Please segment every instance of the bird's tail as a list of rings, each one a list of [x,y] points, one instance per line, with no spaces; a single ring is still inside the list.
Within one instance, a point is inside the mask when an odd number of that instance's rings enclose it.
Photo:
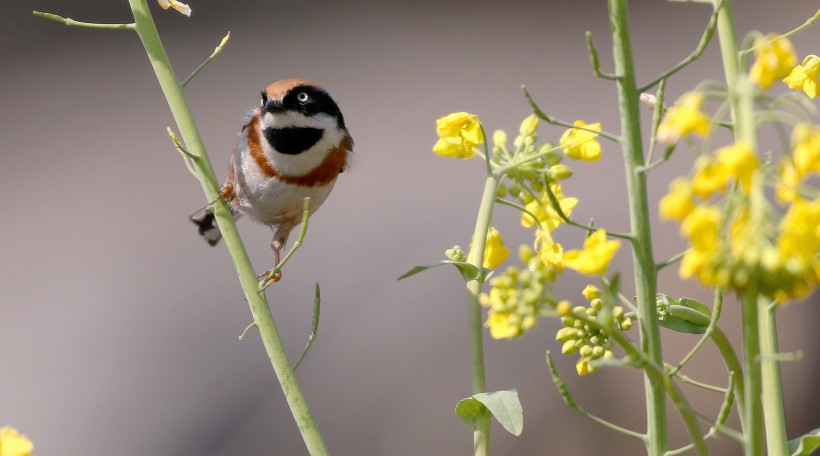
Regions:
[[[196,225],[197,225],[199,234],[207,241],[209,245],[214,246],[218,243],[222,236],[220,231],[216,223],[216,220],[211,206],[207,206],[189,216],[189,220]],[[235,213],[232,208],[231,212],[235,219],[238,219],[240,214],[236,212]]]

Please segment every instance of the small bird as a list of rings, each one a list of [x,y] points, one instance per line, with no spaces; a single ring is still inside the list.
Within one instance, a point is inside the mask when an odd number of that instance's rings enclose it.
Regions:
[[[303,198],[311,197],[310,212],[315,212],[329,195],[338,177],[348,166],[354,142],[346,127],[343,116],[337,104],[326,91],[313,82],[303,79],[293,78],[280,80],[269,85],[261,92],[261,105],[251,111],[245,120],[227,169],[227,179],[219,194],[227,202],[235,219],[243,215],[270,227],[273,232],[272,247],[275,258],[275,266],[279,264],[281,251],[286,244],[289,233],[300,223],[303,215]],[[208,206],[189,217],[199,228],[199,232],[211,246],[215,245],[221,237],[212,209]],[[265,286],[281,279],[281,273],[277,273]]]

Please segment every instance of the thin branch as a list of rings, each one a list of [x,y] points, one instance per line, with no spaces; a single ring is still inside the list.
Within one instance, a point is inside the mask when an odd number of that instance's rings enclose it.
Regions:
[[[800,32],[814,24],[820,17],[820,8],[811,18],[807,19],[804,23],[792,30],[783,34],[778,36],[777,38],[788,38],[795,34]],[[750,47],[739,52],[739,56],[743,57],[754,51],[754,47]]]
[[[656,269],[659,271],[678,262],[682,259],[686,252],[685,251],[679,253],[664,261],[656,264]]]
[[[560,218],[569,225],[584,229],[585,230],[590,233],[596,231],[596,228],[578,223],[570,219],[563,211],[557,198],[550,187],[549,177],[543,176],[546,181],[544,187],[551,205]],[[612,237],[619,238],[630,241],[634,240],[631,234],[607,231],[607,234]]]
[[[213,53],[207,58],[187,77],[183,80],[180,84],[184,89],[192,79],[196,76],[220,53],[230,37],[230,30],[226,36],[222,39],[220,43],[215,49]]]
[[[647,436],[638,432],[627,429],[605,420],[590,413],[578,406],[572,397],[565,383],[561,378],[553,361],[550,352],[547,351],[546,357],[553,382],[567,405],[574,411],[580,415],[585,417],[611,430],[636,439],[646,443]]]
[[[260,289],[257,291],[262,292],[269,286],[271,280],[282,268],[290,259],[293,255],[301,246],[307,231],[310,214],[310,197],[305,197],[303,201],[303,215],[301,223],[301,228],[299,236],[290,250],[280,262],[271,269],[265,278],[259,284]]]
[[[136,27],[134,23],[124,24],[92,23],[88,22],[77,21],[70,18],[65,18],[55,14],[42,12],[34,10],[33,15],[50,20],[63,23],[67,26],[72,26],[99,29],[124,30],[130,30],[135,31]]]
[[[693,52],[679,63],[668,70],[652,81],[638,88],[638,92],[644,92],[658,84],[661,80],[666,79],[679,71],[701,56],[706,47],[712,39],[717,23],[717,19],[723,3],[726,0],[720,0],[720,2],[716,5],[702,36],[697,46]]]
[[[521,86],[522,89],[527,100],[537,117],[550,124],[555,125],[582,130],[598,134],[602,137],[617,143],[620,143],[620,137],[611,133],[604,131],[597,131],[588,127],[582,126],[578,126],[559,120],[554,117],[546,115],[538,106],[530,95],[525,86]]]
[[[317,336],[319,323],[321,298],[320,293],[320,288],[318,282],[315,285],[315,295],[312,320],[312,327],[309,339],[302,353],[294,365],[293,369],[294,373],[298,368],[310,349]]]
[[[587,48],[589,53],[591,64],[596,77],[603,79],[610,80],[616,80],[620,78],[618,75],[611,73],[605,73],[601,71],[598,53],[591,36],[591,31],[586,31],[585,35]]]
[[[649,150],[646,158],[644,162],[644,166],[652,162],[652,159],[657,142],[656,133],[662,119],[664,111],[665,88],[666,88],[667,79],[665,78],[660,80],[659,86],[655,96],[655,104],[653,107],[653,114],[650,135],[650,141]]]
[[[198,157],[190,152],[184,147],[179,139],[170,127],[167,127],[167,131],[174,145],[177,150],[181,155],[184,162],[188,170],[194,177],[198,177],[195,167],[195,162]]]

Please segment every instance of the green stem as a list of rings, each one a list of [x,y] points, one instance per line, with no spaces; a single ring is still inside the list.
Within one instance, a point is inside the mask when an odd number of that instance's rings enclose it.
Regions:
[[[742,322],[743,344],[744,350],[743,355],[745,392],[744,419],[744,456],[759,456],[763,455],[764,430],[763,411],[761,400],[762,387],[761,383],[759,325],[758,303],[755,295],[742,297]]]
[[[93,23],[74,20],[70,18],[66,18],[55,14],[37,11],[33,11],[33,14],[39,17],[63,23],[67,26],[72,26],[98,29],[121,30],[135,30],[135,23],[128,24],[110,23]]]
[[[758,301],[758,320],[760,331],[760,356],[762,383],[762,403],[766,432],[767,454],[774,456],[784,455],[788,454],[787,439],[786,433],[779,360],[776,355],[778,351],[775,308],[768,303]]]
[[[472,394],[476,394],[486,392],[486,384],[484,362],[482,311],[478,300],[484,279],[483,273],[478,277],[467,282],[468,298],[468,318],[471,352]],[[493,204],[495,200],[498,181],[492,173],[488,173],[472,239],[472,246],[469,257],[468,262],[483,271],[483,261],[487,235],[492,216]],[[474,434],[474,455],[479,456],[485,456],[489,454],[489,442],[490,420],[489,413],[485,410],[477,419]]]
[[[174,73],[145,0],[128,0],[135,18],[135,27],[141,39],[167,102],[187,147],[196,158],[196,170],[207,200],[214,201],[213,207],[217,222],[232,260],[235,266],[244,292],[264,345],[309,452],[312,456],[329,454],[327,450],[302,393],[290,364],[264,295],[257,291],[258,284],[255,273],[226,203],[218,197],[220,187],[184,96],[183,89]]]
[[[636,86],[629,30],[627,0],[608,0],[612,30],[615,71],[620,77],[617,82],[621,123],[621,144],[624,154],[632,236],[632,247],[635,271],[637,303],[641,334],[641,348],[650,362],[656,365],[663,365],[660,334],[656,306],[656,287],[657,275],[652,250],[646,176],[637,169],[644,164],[641,135],[639,109],[639,93]],[[662,455],[668,448],[664,383],[669,382],[669,378],[653,379],[645,374],[644,381],[646,394],[648,451],[651,455]]]

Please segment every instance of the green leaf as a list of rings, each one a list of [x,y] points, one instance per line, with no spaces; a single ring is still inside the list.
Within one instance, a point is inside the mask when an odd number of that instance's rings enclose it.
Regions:
[[[467,425],[471,427],[471,429],[475,430],[478,417],[488,409],[480,402],[472,397],[468,397],[468,398],[461,400],[456,406],[455,410],[456,414],[464,420]]]
[[[686,307],[693,309],[706,316],[709,317],[711,316],[711,312],[709,308],[705,305],[696,300],[691,298],[684,297],[679,300],[680,304]]]
[[[809,456],[820,447],[820,428],[817,428],[799,437],[788,442],[788,448],[791,456]]]
[[[706,327],[691,322],[679,317],[668,314],[664,318],[659,320],[659,324],[663,327],[677,332],[693,334],[702,334],[706,331]]]
[[[523,411],[517,392],[514,388],[513,390],[500,391],[476,394],[472,397],[483,404],[493,415],[506,430],[515,436],[519,436],[523,430]]]
[[[453,265],[459,270],[465,282],[477,279],[480,279],[479,274],[484,273],[486,279],[491,271],[487,269],[480,270],[477,266],[467,263],[457,262],[450,260],[441,260],[443,261],[416,266],[400,276],[397,280],[401,280],[417,274],[426,270],[443,265]]]

